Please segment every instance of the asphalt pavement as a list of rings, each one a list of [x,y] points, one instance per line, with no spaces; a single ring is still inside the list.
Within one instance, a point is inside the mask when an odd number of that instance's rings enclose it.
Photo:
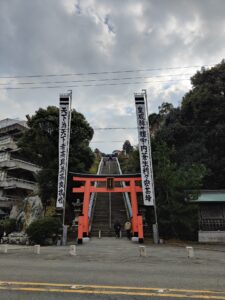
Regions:
[[[104,238],[100,239],[94,238],[87,243],[76,247],[77,255],[72,257],[69,252],[69,246],[64,247],[60,246],[42,247],[40,255],[34,254],[32,247],[9,246],[8,254],[0,252],[0,300],[34,299],[120,299],[225,299],[225,246],[199,245],[194,245],[194,258],[188,258],[185,245],[154,245],[149,242],[145,244],[147,257],[139,257],[139,245],[126,239]]]

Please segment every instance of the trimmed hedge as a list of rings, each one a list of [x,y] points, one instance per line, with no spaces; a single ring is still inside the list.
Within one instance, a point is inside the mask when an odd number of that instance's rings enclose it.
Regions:
[[[40,219],[30,224],[26,231],[28,235],[31,242],[37,244],[43,245],[48,244],[47,240],[55,237],[59,234],[62,227],[61,223],[58,219],[50,217],[47,217]]]
[[[16,219],[5,219],[0,221],[0,235],[2,234],[2,236],[5,231],[7,236],[9,234],[12,232],[16,231],[17,229]],[[3,231],[3,234],[2,232]]]

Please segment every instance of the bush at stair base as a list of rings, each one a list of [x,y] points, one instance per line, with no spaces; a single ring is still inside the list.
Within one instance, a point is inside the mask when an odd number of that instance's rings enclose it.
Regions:
[[[4,219],[6,220],[1,220],[0,223],[0,237],[3,236],[4,231],[6,234],[7,235],[11,233],[12,232],[16,231],[17,227],[16,223],[16,219]]]
[[[58,236],[62,227],[62,226],[61,222],[57,219],[50,217],[46,217],[33,222],[29,226],[26,231],[29,237],[31,243],[43,245],[48,245],[53,243],[56,242]]]

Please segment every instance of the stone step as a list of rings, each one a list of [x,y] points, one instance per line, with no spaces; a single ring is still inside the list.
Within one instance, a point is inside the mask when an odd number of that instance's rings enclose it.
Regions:
[[[117,221],[121,222],[122,229],[127,218],[124,203],[123,195],[119,193],[111,193],[111,215],[112,229],[109,228],[109,193],[101,193],[97,195],[96,202],[93,219],[92,226],[92,235],[98,236],[100,228],[102,231],[102,236],[115,236],[113,228],[113,224]],[[118,167],[116,161],[108,161],[105,166],[103,166],[101,174],[107,174],[112,173],[109,175],[115,174],[119,174]],[[101,186],[101,184],[98,185]]]

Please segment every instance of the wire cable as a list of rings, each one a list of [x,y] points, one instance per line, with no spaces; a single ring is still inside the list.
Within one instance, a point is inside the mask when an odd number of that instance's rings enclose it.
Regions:
[[[44,89],[57,89],[66,88],[71,89],[69,88],[88,87],[94,87],[109,86],[113,86],[132,85],[136,84],[153,83],[164,83],[173,82],[186,81],[190,81],[189,77],[188,79],[167,80],[163,81],[150,81],[134,82],[130,82],[114,83],[96,84],[75,85],[69,85],[43,86],[24,87],[10,87],[0,88],[0,90],[25,90]]]
[[[93,79],[79,80],[75,80],[57,81],[46,81],[28,82],[15,82],[12,84],[19,85],[23,85],[42,84],[54,84],[73,83],[91,82],[106,81],[114,81],[136,79],[146,79],[158,77],[166,77],[185,76],[190,76],[193,74],[189,73],[185,73],[187,74],[166,74],[150,76],[138,76],[130,77],[112,78],[107,78]],[[0,83],[1,86],[5,86],[10,85],[10,83]]]
[[[217,64],[212,64],[210,65],[196,65],[192,66],[174,67],[154,68],[138,69],[122,70],[110,71],[96,72],[76,73],[71,73],[51,74],[46,74],[26,75],[20,75],[4,76],[0,76],[0,78],[5,79],[28,78],[32,78],[51,77],[56,77],[60,76],[64,77],[69,76],[80,76],[93,75],[118,74],[125,73],[144,72],[154,71],[169,70],[187,69],[194,68],[211,67]]]
[[[92,128],[95,130],[128,130],[133,129],[131,130],[136,129],[138,128],[136,127],[106,127],[104,128]]]

